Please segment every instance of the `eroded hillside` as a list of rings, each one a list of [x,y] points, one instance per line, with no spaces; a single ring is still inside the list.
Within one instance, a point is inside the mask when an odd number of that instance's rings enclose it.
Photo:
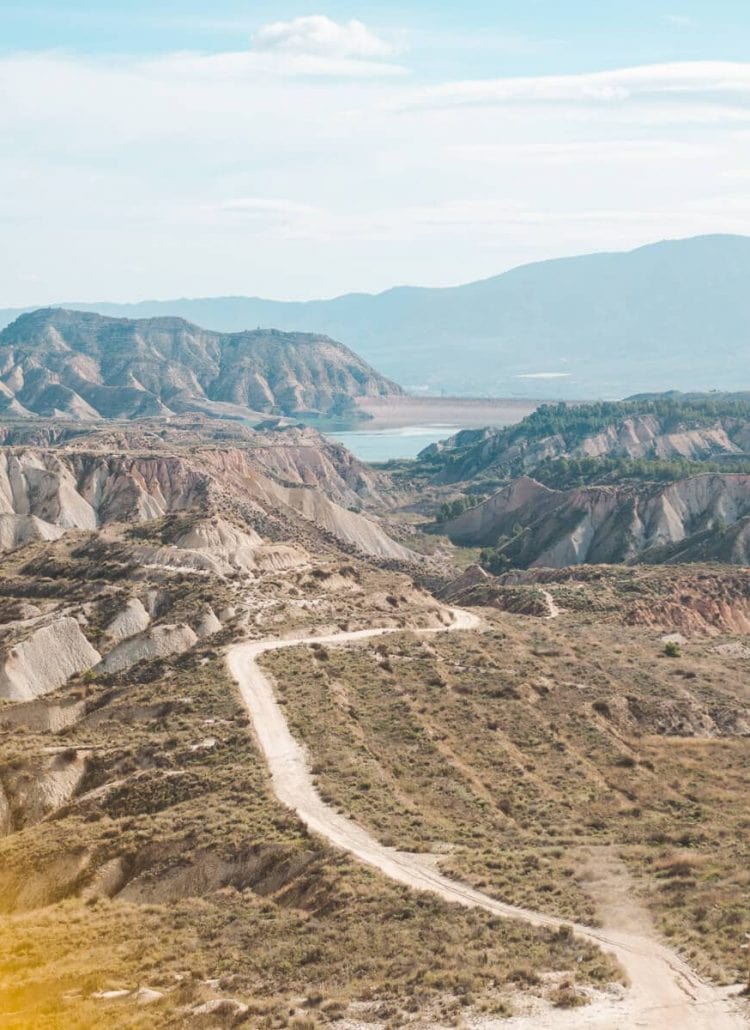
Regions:
[[[412,510],[435,517],[433,529],[461,546],[484,548],[482,563],[493,573],[510,568],[555,567],[585,563],[679,563],[716,560],[739,565],[750,564],[748,517],[750,510],[750,402],[744,394],[687,395],[664,394],[608,403],[542,406],[513,427],[466,431],[424,450],[413,467],[397,470],[397,476],[420,490]]]
[[[393,488],[389,481],[355,460],[342,446],[328,443],[312,429],[274,428],[257,431],[198,422],[190,430],[190,422],[153,420],[134,424],[133,429],[99,430],[52,442],[51,446],[27,446],[20,442],[27,436],[22,426],[9,437],[19,445],[0,448],[0,542],[9,548],[34,539],[54,539],[67,529],[95,529],[117,524],[149,521],[168,514],[196,510],[232,510],[269,534],[304,538],[310,524],[356,552],[409,563],[415,556],[385,533],[374,514],[370,518],[360,513],[362,507],[381,509]],[[36,426],[28,432],[37,441],[42,434]]]
[[[343,345],[325,336],[302,333],[284,333],[271,329],[224,334],[202,329],[179,318],[128,320],[60,309],[46,309],[23,315],[0,333],[0,410],[12,416],[37,415],[67,419],[133,418],[194,411],[245,418],[261,412],[279,414],[335,412],[350,405],[354,397],[399,394],[401,390]]]
[[[309,429],[244,427],[184,418],[92,427],[8,424],[0,453],[3,547],[0,575],[0,911],[0,1004],[10,1027],[203,1026],[315,1027],[495,1025],[510,1013],[555,1025],[559,1011],[588,1005],[594,1019],[675,1003],[697,1027],[716,1014],[741,1027],[741,1008],[701,975],[733,985],[741,973],[734,938],[750,917],[741,897],[749,855],[744,814],[750,733],[744,636],[750,624],[746,585],[738,571],[713,565],[699,571],[610,567],[527,571],[497,578],[475,568],[457,577],[446,550],[429,550],[417,524],[397,521],[408,490],[403,478],[368,468]],[[274,717],[308,748],[299,771],[319,811],[344,828],[341,840],[279,793],[278,775],[254,709],[233,663],[255,646],[282,649],[258,659],[272,672]],[[378,859],[359,864],[346,837],[370,832]],[[614,934],[621,961],[637,956],[631,984],[606,947]],[[701,1003],[692,1004],[678,986],[686,976]],[[476,615],[449,610],[445,602],[471,606]],[[438,597],[415,582],[444,587]]]
[[[297,627],[323,632],[342,627],[440,627],[444,618],[439,603],[400,574],[381,570],[342,551],[335,538],[312,522],[302,540],[294,523],[278,519],[271,539],[239,514],[206,510],[207,493],[190,510],[95,528],[69,527],[57,541],[36,540],[5,554],[0,571],[0,651],[4,665],[0,703],[0,933],[4,958],[0,975],[0,1001],[7,1026],[347,1026],[363,1014],[378,1027],[406,1020],[424,1026],[455,1022],[465,1010],[501,1015],[525,997],[572,997],[569,979],[574,971],[577,990],[618,980],[619,972],[596,948],[564,935],[452,906],[429,894],[417,894],[367,870],[313,836],[275,798],[224,660],[224,648],[237,639],[285,635]]]

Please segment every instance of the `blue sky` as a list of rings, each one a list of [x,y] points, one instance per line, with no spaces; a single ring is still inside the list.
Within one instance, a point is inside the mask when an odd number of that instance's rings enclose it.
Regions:
[[[240,293],[284,297],[320,296],[405,282],[442,285],[491,275],[524,261],[593,250],[626,248],[663,237],[750,230],[750,7],[738,2],[522,3],[262,3],[32,2],[0,4],[0,218],[5,246],[0,251],[0,304]]]
[[[462,4],[400,2],[381,0],[376,4],[341,3],[303,3],[195,2],[156,3],[140,0],[116,3],[99,0],[76,3],[28,2],[0,4],[4,26],[0,43],[2,51],[63,47],[87,53],[150,53],[184,49],[232,49],[244,43],[264,23],[323,13],[340,22],[357,18],[383,34],[406,32],[410,42],[414,67],[424,75],[566,72],[616,67],[620,65],[704,58],[744,60],[750,43],[750,10],[743,0],[652,2],[582,2],[578,0],[534,0]]]

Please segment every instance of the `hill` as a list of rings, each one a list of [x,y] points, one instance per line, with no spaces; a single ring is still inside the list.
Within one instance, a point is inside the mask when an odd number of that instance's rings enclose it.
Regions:
[[[24,440],[44,436],[35,423],[26,434],[22,426],[5,434],[5,446],[0,447],[0,549],[11,549],[34,540],[55,540],[67,531],[93,530],[114,525],[131,525],[199,510],[207,518],[234,511],[263,535],[290,537],[319,551],[331,540],[344,550],[395,562],[412,562],[417,556],[389,537],[378,522],[350,509],[380,505],[390,486],[338,445],[331,444],[313,430],[296,428],[255,431],[230,424],[224,432],[211,420],[191,426],[187,419],[142,421],[112,434],[103,429],[30,446]],[[156,565],[191,565],[178,551],[157,547],[151,560]],[[290,556],[283,550],[267,559],[281,568]],[[248,550],[242,561],[254,568],[257,557]],[[196,566],[204,568],[204,553]]]
[[[745,565],[750,561],[750,400],[746,394],[679,395],[675,393],[584,405],[543,405],[513,427],[463,431],[422,451],[414,468],[404,470],[403,477],[420,484],[421,512],[437,514],[434,528],[458,545],[483,546],[482,564],[491,571],[542,566],[557,568],[582,563],[660,563],[714,561]]]
[[[75,305],[118,316],[181,316],[218,330],[233,332],[256,326],[273,326],[286,331],[316,331],[342,340],[387,375],[408,386],[427,386],[436,392],[505,396],[533,394],[538,397],[617,397],[648,390],[750,387],[750,377],[737,379],[750,354],[750,237],[715,235],[652,244],[627,253],[602,253],[530,264],[482,281],[444,289],[398,287],[377,295],[351,294],[328,300],[284,303],[244,297],[150,301],[132,305]]]
[[[518,567],[537,566],[560,567],[581,563],[651,562],[717,559],[745,565],[750,562],[749,538],[750,522],[750,477],[746,474],[707,474],[682,479],[667,485],[650,482],[638,485],[596,486],[563,491],[553,490],[529,478],[521,477],[480,504],[444,524],[444,530],[453,541],[464,544],[497,546],[510,565]]]
[[[653,1011],[678,1011],[679,1026],[744,1027],[736,993],[706,983],[701,974],[731,986],[746,974],[737,936],[747,923],[748,647],[750,588],[744,570],[709,565],[656,569],[603,566],[517,571],[499,579],[470,568],[458,580],[444,553],[415,553],[388,536],[404,488],[388,470],[371,470],[314,431],[183,416],[121,423],[19,420],[0,429],[0,945],[11,958],[0,971],[0,1009],[13,1026],[378,1028],[494,1025],[516,1013],[525,1025],[558,1025],[559,1010],[586,1006],[582,1022],[637,1026]],[[448,608],[424,588],[431,580],[457,601],[486,607],[476,613]],[[407,519],[399,534],[420,548],[419,527]]]
[[[611,459],[615,468],[629,459],[668,463],[739,459],[750,449],[750,394],[703,394],[687,395],[671,394],[581,405],[543,405],[513,426],[462,431],[421,451],[418,457],[425,467],[431,469],[437,482],[452,483],[472,478],[505,477],[546,468],[552,470],[556,462],[567,460],[567,469],[577,464],[583,475],[589,464],[594,472],[604,459]]]
[[[124,319],[61,309],[46,309],[22,315],[0,333],[0,409],[17,416],[32,414],[88,420],[99,418],[130,418],[193,411],[247,418],[262,413],[289,415],[347,410],[355,397],[396,395],[402,391],[342,344],[321,335],[263,330],[226,334],[205,330],[179,318]]]

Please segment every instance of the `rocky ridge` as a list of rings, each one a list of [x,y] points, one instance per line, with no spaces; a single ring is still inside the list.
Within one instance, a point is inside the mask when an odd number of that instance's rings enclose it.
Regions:
[[[665,460],[680,458],[696,461],[742,455],[750,449],[750,423],[744,418],[718,418],[692,425],[688,416],[676,426],[658,415],[646,413],[617,419],[601,430],[583,434],[571,440],[569,434],[558,432],[538,437],[523,433],[522,426],[505,429],[466,430],[423,450],[419,457],[424,461],[438,463],[437,482],[457,482],[479,476],[518,474],[531,470],[545,460],[561,458],[599,458],[603,457],[660,459]]]
[[[92,530],[114,523],[148,522],[168,514],[198,510],[210,512],[222,509],[226,504],[239,505],[260,523],[266,517],[296,520],[298,516],[354,548],[377,557],[408,561],[413,557],[407,549],[389,538],[377,523],[363,515],[345,509],[312,488],[284,486],[259,471],[246,450],[206,450],[197,455],[119,455],[108,457],[98,452],[66,452],[25,450],[11,453],[0,451],[0,512],[9,524],[24,527],[30,516],[40,521],[41,532],[53,537],[58,529]],[[12,540],[22,531],[16,528]]]
[[[61,309],[45,309],[23,315],[0,333],[0,411],[11,417],[38,416],[87,421],[99,418],[134,418],[192,411],[235,417],[261,417],[257,414],[327,413],[347,408],[355,397],[400,394],[402,389],[378,373],[344,345],[321,335],[260,330],[224,334],[205,330],[178,318],[120,319]]]

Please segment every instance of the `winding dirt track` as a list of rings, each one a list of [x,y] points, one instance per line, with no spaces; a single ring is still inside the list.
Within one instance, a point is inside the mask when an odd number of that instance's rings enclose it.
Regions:
[[[231,646],[227,654],[228,666],[237,683],[271,773],[274,792],[282,803],[295,811],[308,828],[394,880],[415,889],[434,892],[450,902],[480,908],[502,917],[520,919],[535,926],[556,928],[565,922],[548,915],[503,903],[437,872],[430,856],[401,852],[378,843],[367,831],[323,802],[313,783],[306,751],[292,736],[269,679],[256,661],[264,652],[315,642],[338,646],[402,630],[377,628],[326,635],[250,641]],[[624,1000],[613,1000],[611,1005],[596,1004],[596,1014],[580,1010],[575,1026],[608,1030],[630,1030],[637,1027],[664,1030],[747,1030],[749,1024],[725,993],[700,979],[678,955],[656,940],[641,935],[572,924],[577,935],[614,954],[629,976],[631,985]],[[419,634],[476,629],[480,622],[474,614],[451,608],[452,623],[442,629],[418,630]],[[536,1028],[570,1025],[567,1014],[551,1012],[533,1020]]]

